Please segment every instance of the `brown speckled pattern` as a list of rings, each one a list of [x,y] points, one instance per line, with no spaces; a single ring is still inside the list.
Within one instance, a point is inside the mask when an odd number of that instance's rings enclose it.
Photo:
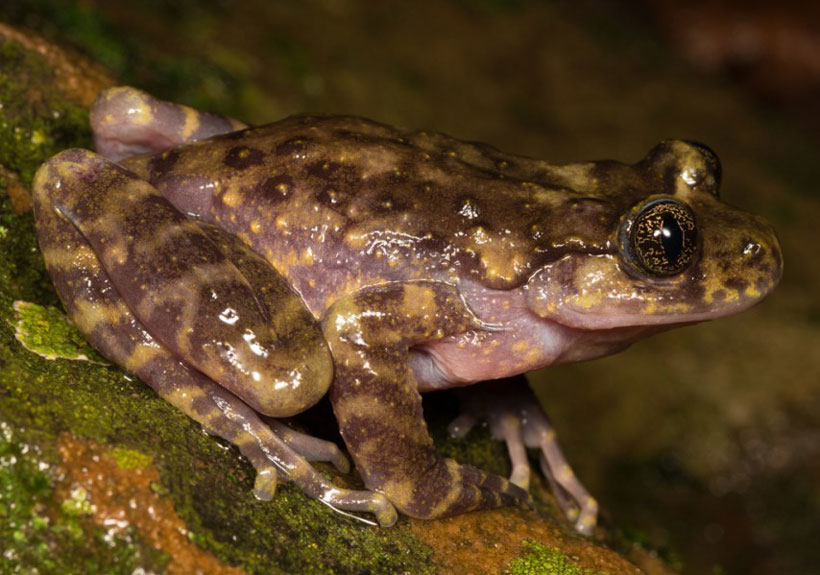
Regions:
[[[578,267],[585,259],[609,256],[612,286],[596,286],[592,298],[584,277],[564,272],[565,281],[549,285],[554,303],[567,298],[570,304],[589,312],[604,304],[629,313],[665,315],[713,312],[718,289],[728,300],[727,305],[771,291],[780,275],[779,249],[771,228],[761,218],[730,208],[717,199],[716,157],[699,146],[673,140],[659,145],[635,166],[608,161],[557,166],[543,161],[508,155],[486,145],[462,142],[440,134],[425,132],[405,133],[382,124],[355,117],[296,116],[277,123],[211,139],[156,156],[131,159],[124,163],[156,185],[179,209],[211,221],[241,238],[267,259],[301,295],[317,318],[334,300],[369,284],[431,278],[456,284],[466,278],[496,290],[520,287],[538,270],[553,264]],[[689,205],[698,221],[702,252],[690,268],[670,282],[633,274],[631,266],[619,264],[619,231],[622,220],[650,198],[672,197]],[[749,292],[723,285],[726,278],[711,263],[742,262],[742,274],[754,274]],[[751,268],[738,247],[738,234],[748,230],[750,243],[773,248],[762,266]],[[585,301],[571,301],[578,290],[587,294]],[[618,293],[618,300],[603,300],[606,293]]]
[[[431,133],[404,134],[387,126],[359,118],[302,116],[242,132],[241,146],[235,137],[211,139],[207,144],[196,144],[153,159],[141,158],[127,162],[185,211],[188,193],[175,176],[183,174],[198,188],[207,180],[214,195],[208,212],[198,214],[241,236],[285,274],[317,314],[341,295],[373,283],[410,279],[471,277],[495,288],[519,286],[536,267],[565,253],[569,237],[589,252],[606,252],[609,231],[621,213],[608,199],[587,196],[564,185],[580,175],[561,174],[561,169],[539,161],[511,157],[486,146],[473,145]],[[235,170],[219,170],[218,165],[242,166]],[[631,200],[623,197],[618,202],[627,207]],[[262,184],[276,181],[280,186]]]

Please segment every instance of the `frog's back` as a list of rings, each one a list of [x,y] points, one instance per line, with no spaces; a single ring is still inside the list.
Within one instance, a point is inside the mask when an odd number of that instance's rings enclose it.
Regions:
[[[453,281],[467,277],[493,287],[508,288],[520,285],[535,268],[560,255],[568,237],[594,250],[605,249],[600,239],[614,224],[621,210],[597,195],[599,163],[557,167],[538,160],[507,155],[487,145],[464,142],[437,133],[421,132],[406,134],[388,126],[362,118],[342,116],[296,116],[274,124],[233,133],[130,162],[182,210],[219,224],[248,242],[291,280],[313,309],[322,308],[337,295],[371,283],[433,277]]]

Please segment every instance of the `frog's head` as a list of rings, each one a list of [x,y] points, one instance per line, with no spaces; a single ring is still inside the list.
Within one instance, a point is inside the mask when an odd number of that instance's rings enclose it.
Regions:
[[[605,204],[619,212],[619,217],[590,218],[585,235],[588,244],[595,244],[599,250],[574,249],[532,273],[526,287],[529,308],[537,315],[567,326],[588,330],[635,326],[657,326],[701,321],[741,311],[760,301],[777,285],[782,274],[781,250],[773,228],[763,219],[722,203],[719,198],[721,170],[717,155],[704,145],[681,141],[666,141],[653,148],[644,160],[630,167],[613,161],[574,166],[575,175],[584,172],[588,195],[603,199]]]

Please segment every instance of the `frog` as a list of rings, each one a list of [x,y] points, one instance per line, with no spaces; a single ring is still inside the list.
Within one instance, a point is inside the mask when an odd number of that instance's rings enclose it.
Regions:
[[[558,504],[579,532],[593,532],[599,505],[576,476],[558,445],[553,427],[523,376],[533,370],[610,355],[649,335],[743,311],[773,292],[784,267],[776,233],[764,219],[720,201],[721,163],[709,146],[687,140],[663,140],[633,164],[613,160],[552,163],[430,131],[406,131],[360,117],[303,114],[255,127],[228,117],[161,100],[130,86],[102,91],[89,113],[96,151],[76,148],[61,152],[41,165],[33,180],[34,221],[46,267],[69,317],[94,347],[113,363],[134,374],[210,433],[231,442],[256,470],[252,493],[268,501],[283,480],[341,513],[389,527],[402,515],[429,520],[506,505],[531,506],[529,448],[534,448]],[[513,469],[508,479],[440,455],[424,420],[421,393],[456,388],[465,408],[449,428],[464,438],[479,421],[488,420],[492,435],[506,443]],[[345,448],[288,424],[327,395]],[[350,456],[364,489],[340,488],[312,463],[328,462],[342,474],[350,472]]]

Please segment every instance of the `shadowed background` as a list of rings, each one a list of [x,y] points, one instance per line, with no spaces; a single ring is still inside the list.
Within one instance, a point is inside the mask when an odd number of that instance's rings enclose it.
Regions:
[[[140,7],[121,1],[0,0],[0,19],[71,44],[111,69],[119,79],[163,97],[260,123],[303,111],[353,113],[404,127],[442,131],[461,138],[485,141],[505,151],[561,162],[609,158],[636,162],[657,141],[671,137],[698,140],[709,144],[723,160],[723,200],[766,217],[778,230],[785,257],[785,277],[773,297],[743,315],[656,336],[613,358],[540,372],[531,378],[580,477],[601,502],[605,519],[661,550],[688,573],[811,573],[820,560],[820,551],[813,539],[820,530],[820,273],[817,251],[820,204],[815,183],[820,175],[816,78],[811,71],[820,68],[820,53],[808,22],[817,22],[816,12],[796,4],[771,15],[754,3],[738,13],[728,2],[718,12],[666,1],[643,9],[614,2],[577,3],[479,0],[364,3],[341,0],[313,0],[297,3],[147,0]],[[796,48],[782,38],[803,39]]]

